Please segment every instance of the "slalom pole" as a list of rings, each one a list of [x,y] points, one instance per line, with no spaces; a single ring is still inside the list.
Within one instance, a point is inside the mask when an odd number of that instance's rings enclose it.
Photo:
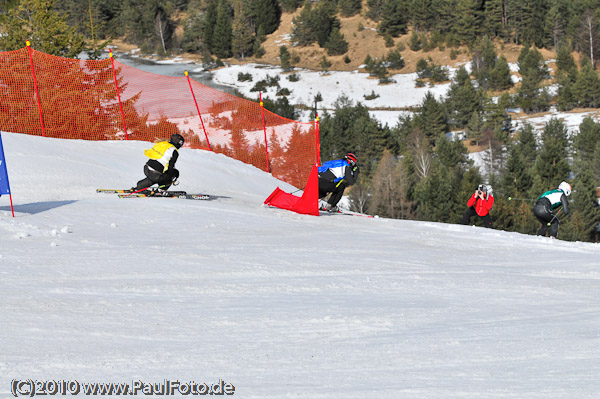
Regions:
[[[121,98],[117,80],[114,64],[114,60],[113,56],[112,51],[113,50],[109,49],[109,54],[111,61],[112,68],[114,79],[117,94],[123,123],[125,133],[126,137],[126,141],[128,138],[127,126],[124,114]]]
[[[269,160],[268,143],[267,139],[266,126],[264,112],[264,105],[262,99],[262,92],[259,92],[260,105],[261,109],[263,125],[264,135],[265,140],[266,160],[267,168],[266,166],[266,171],[270,173],[270,164]]]
[[[213,151],[209,141],[205,127],[197,102],[192,86],[189,76],[188,72],[186,69],[185,74],[187,78],[188,83],[190,87],[190,91],[191,91],[196,108],[201,122],[202,128],[204,132],[208,147],[210,151]]]
[[[26,45],[28,49],[32,74],[37,101],[39,114],[43,137],[46,137],[45,132],[45,126],[42,112],[41,103],[38,86],[37,87],[37,82],[33,60],[30,40],[26,40]]]
[[[318,114],[316,111],[315,124],[315,137],[316,143],[315,141],[316,149],[316,162],[317,166],[321,166],[320,149],[320,143],[319,118]]]

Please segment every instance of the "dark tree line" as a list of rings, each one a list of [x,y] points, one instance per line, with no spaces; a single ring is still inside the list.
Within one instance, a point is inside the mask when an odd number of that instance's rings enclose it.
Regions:
[[[370,115],[366,107],[347,98],[339,98],[332,113],[326,112],[321,117],[321,150],[323,159],[334,159],[351,150],[359,157],[363,171],[358,184],[351,191],[352,203],[356,210],[388,217],[457,223],[466,208],[466,201],[480,182],[490,182],[496,190],[496,203],[492,212],[495,227],[504,230],[535,234],[539,224],[530,211],[534,201],[540,194],[566,180],[573,185],[572,214],[562,222],[561,239],[592,241],[597,239],[595,229],[600,222],[600,210],[595,187],[600,186],[600,125],[588,117],[575,132],[569,132],[562,121],[552,118],[538,136],[531,125],[520,125],[515,131],[507,109],[517,105],[530,112],[545,110],[553,103],[583,106],[600,98],[598,76],[585,56],[579,66],[572,58],[571,53],[558,57],[556,75],[551,77],[539,51],[532,47],[524,47],[517,62],[522,79],[514,96],[505,93],[494,101],[490,94],[513,86],[506,60],[498,54],[486,36],[474,45],[471,75],[464,67],[458,70],[445,97],[437,98],[428,93],[414,113],[401,118],[395,126],[383,126]],[[482,168],[477,167],[469,160],[465,142],[483,149]],[[543,78],[558,82],[558,92],[554,97],[540,87]],[[450,131],[464,131],[466,142],[454,138]]]
[[[562,121],[553,119],[546,123],[539,138],[531,125],[523,125],[513,134],[489,130],[484,139],[483,168],[475,167],[463,142],[447,135],[442,127],[444,118],[434,115],[447,105],[449,100],[439,101],[429,95],[414,116],[402,118],[394,127],[383,126],[373,118],[362,104],[352,102],[345,98],[339,99],[334,113],[323,113],[320,124],[322,159],[340,158],[346,151],[352,151],[358,156],[362,170],[359,181],[350,191],[351,203],[355,210],[387,217],[453,223],[457,224],[466,208],[466,202],[479,183],[488,182],[494,187],[496,200],[492,213],[495,228],[535,235],[539,225],[531,210],[537,197],[565,180],[572,184],[573,193],[570,199],[570,215],[561,222],[561,240],[597,241],[600,216],[597,193],[600,180],[600,124],[587,117],[575,132],[569,132]]]
[[[24,21],[31,20],[42,7],[54,11],[63,19],[71,31],[60,33],[86,40],[89,46],[98,48],[104,39],[122,38],[141,47],[144,52],[168,54],[187,51],[223,58],[234,56],[239,58],[264,53],[261,45],[267,35],[279,28],[282,12],[299,12],[294,19],[292,42],[301,46],[316,43],[327,50],[330,55],[346,54],[348,47],[346,39],[340,31],[340,18],[351,16],[361,12],[378,24],[378,32],[385,37],[396,37],[407,34],[411,27],[416,43],[426,41],[426,47],[466,45],[472,46],[485,36],[495,41],[510,42],[530,47],[557,49],[563,44],[587,56],[593,65],[600,56],[600,0],[367,0],[365,10],[361,0],[72,0],[13,0],[0,3],[0,15],[4,16],[2,23],[6,30],[16,37],[15,41],[2,40],[7,50],[23,44],[18,32],[20,27],[27,31]],[[44,24],[39,29],[49,30],[51,24]],[[180,28],[182,35],[174,34]]]

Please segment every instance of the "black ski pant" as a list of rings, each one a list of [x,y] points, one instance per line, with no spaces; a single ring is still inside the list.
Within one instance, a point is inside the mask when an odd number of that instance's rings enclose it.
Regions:
[[[541,236],[545,236],[547,232],[550,236],[556,238],[558,234],[559,222],[558,218],[554,214],[551,210],[547,202],[549,201],[539,201],[535,203],[533,208],[533,212],[536,217],[541,224],[541,226],[537,234]]]
[[[470,220],[473,216],[479,216],[482,220],[483,226],[487,228],[492,228],[492,222],[491,218],[489,214],[487,214],[484,216],[480,216],[478,215],[473,207],[469,207],[463,216],[460,222],[460,224],[466,225],[469,224]]]
[[[172,184],[174,179],[179,178],[179,171],[176,169],[168,169],[165,173],[161,173],[151,168],[147,164],[144,167],[144,173],[146,176],[146,178],[139,181],[136,186],[136,190],[146,189],[154,184],[158,184],[163,190],[167,190]]]
[[[327,194],[332,193],[327,202],[333,207],[336,206],[343,196],[346,185],[343,181],[339,184],[329,180],[319,177],[318,183],[319,185],[319,198],[321,199],[327,196]]]

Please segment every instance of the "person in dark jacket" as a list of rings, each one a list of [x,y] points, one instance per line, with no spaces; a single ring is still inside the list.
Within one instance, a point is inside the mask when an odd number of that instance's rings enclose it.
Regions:
[[[468,208],[461,220],[460,224],[467,225],[473,216],[479,216],[482,220],[484,228],[492,228],[492,221],[489,212],[492,208],[494,202],[493,191],[491,185],[480,184],[477,189],[467,202]]]
[[[321,209],[332,212],[336,211],[338,202],[341,200],[346,187],[355,184],[359,173],[359,169],[356,156],[349,152],[343,159],[327,161],[322,166],[318,168],[319,177],[318,181],[319,185],[319,199],[326,197],[330,192],[331,194],[327,202]]]
[[[561,206],[562,206],[562,211],[565,215],[569,213],[568,205],[568,201],[567,197],[571,194],[571,187],[569,183],[563,181],[557,189],[547,191],[540,196],[536,201],[533,208],[533,212],[536,217],[542,224],[538,231],[538,235],[545,236],[548,232],[550,237],[555,238],[558,236],[559,220],[557,216]],[[556,215],[553,211],[559,209]]]
[[[152,148],[145,151],[145,155],[150,158],[144,166],[144,173],[146,177],[138,182],[135,188],[131,188],[135,191],[147,189],[153,185],[158,184],[158,191],[165,191],[179,178],[179,171],[174,167],[178,158],[178,150],[183,146],[185,139],[179,134],[173,134],[170,140],[156,143]]]

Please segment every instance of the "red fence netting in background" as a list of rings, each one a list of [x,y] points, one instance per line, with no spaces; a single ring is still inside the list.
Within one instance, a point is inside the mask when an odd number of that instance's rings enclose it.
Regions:
[[[152,142],[167,139],[174,133],[181,133],[186,139],[186,147],[212,150],[253,165],[296,187],[303,187],[316,161],[317,123],[303,123],[284,118],[265,110],[257,103],[228,94],[182,77],[168,77],[139,70],[114,61],[114,71],[110,59],[98,60],[70,59],[49,55],[27,47],[16,51],[0,52],[0,130],[56,138],[95,140],[140,140]]]

